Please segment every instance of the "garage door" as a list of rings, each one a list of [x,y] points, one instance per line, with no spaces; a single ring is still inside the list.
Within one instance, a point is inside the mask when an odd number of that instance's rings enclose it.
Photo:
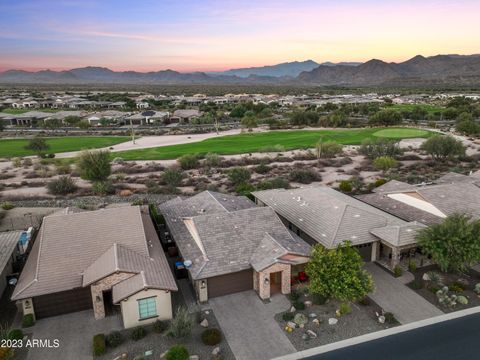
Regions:
[[[208,297],[211,298],[229,294],[253,289],[253,273],[251,269],[243,271],[229,274],[215,277],[209,278],[207,283],[208,289]]]
[[[51,294],[39,296],[33,299],[34,310],[37,318],[41,318],[59,315],[79,311],[90,309],[93,308],[90,288],[82,288]]]
[[[368,243],[370,244],[365,244],[357,246],[354,247],[359,251],[359,252],[365,262],[369,262],[371,261],[372,243]]]

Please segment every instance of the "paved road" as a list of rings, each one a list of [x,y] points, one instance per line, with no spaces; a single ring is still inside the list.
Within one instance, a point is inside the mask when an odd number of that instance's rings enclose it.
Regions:
[[[296,350],[283,332],[274,318],[274,314],[284,311],[289,308],[289,301],[282,295],[273,296],[271,303],[265,304],[260,300],[257,294],[253,291],[247,291],[221,297],[210,299],[209,303],[213,311],[237,360],[266,360],[275,357],[295,352]]]
[[[375,290],[370,296],[374,301],[386,311],[394,314],[396,318],[401,324],[405,324],[429,318],[443,314],[443,312],[409,288],[400,281],[389,274],[374,263],[367,263],[365,266],[366,270],[371,273],[375,284]]]
[[[480,314],[475,314],[427,326],[363,343],[321,354],[304,358],[306,360],[375,360],[379,359],[398,360],[471,360],[480,358]]]

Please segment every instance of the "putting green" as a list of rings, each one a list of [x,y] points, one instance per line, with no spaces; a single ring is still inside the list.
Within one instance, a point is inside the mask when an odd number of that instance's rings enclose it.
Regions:
[[[405,128],[400,129],[396,128],[391,128],[393,129],[383,129],[373,133],[373,136],[377,137],[398,138],[408,138],[421,137],[425,137],[429,135],[429,132],[425,130]]]

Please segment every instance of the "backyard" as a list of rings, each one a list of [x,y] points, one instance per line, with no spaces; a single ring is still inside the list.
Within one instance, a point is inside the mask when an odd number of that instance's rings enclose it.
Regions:
[[[77,137],[63,137],[47,138],[46,141],[50,147],[47,153],[57,153],[82,150],[87,149],[101,148],[110,146],[124,142],[129,140],[131,138],[124,136],[79,136]],[[24,148],[28,143],[29,139],[4,139],[0,141],[0,158],[17,157],[35,155],[35,152]]]

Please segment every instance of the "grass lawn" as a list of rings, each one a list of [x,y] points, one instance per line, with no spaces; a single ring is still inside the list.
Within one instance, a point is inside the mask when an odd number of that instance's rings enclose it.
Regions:
[[[127,141],[131,138],[124,136],[79,136],[77,137],[63,137],[47,138],[46,140],[50,147],[47,153],[56,153],[74,151],[86,149],[100,148],[110,146]],[[36,154],[32,151],[25,149],[25,147],[28,143],[28,139],[7,139],[3,140],[0,140],[0,158],[5,157],[16,157],[34,155]]]
[[[345,145],[359,145],[364,139],[379,136],[398,139],[404,138],[421,137],[426,137],[430,135],[428,131],[412,129],[398,128],[367,128],[369,129],[322,130],[276,131],[260,133],[232,135],[215,138],[207,139],[200,142],[145,149],[123,151],[112,154],[115,157],[121,157],[126,160],[158,160],[175,159],[186,154],[199,154],[203,155],[210,152],[222,155],[228,155],[257,152],[264,147],[279,145],[283,146],[286,150],[303,149],[312,148],[322,137],[324,141],[332,140]],[[376,134],[380,131],[380,135]]]
[[[405,111],[411,111],[415,109],[416,108],[420,108],[424,109],[427,113],[438,113],[442,112],[446,109],[445,108],[440,106],[427,104],[394,104],[386,107],[386,108],[400,111],[404,110]]]
[[[28,109],[24,108],[8,108],[1,111],[1,112],[13,115],[17,115],[32,111],[35,111],[49,113],[53,113],[65,110],[66,109],[59,109],[43,108],[39,109],[33,108]]]

